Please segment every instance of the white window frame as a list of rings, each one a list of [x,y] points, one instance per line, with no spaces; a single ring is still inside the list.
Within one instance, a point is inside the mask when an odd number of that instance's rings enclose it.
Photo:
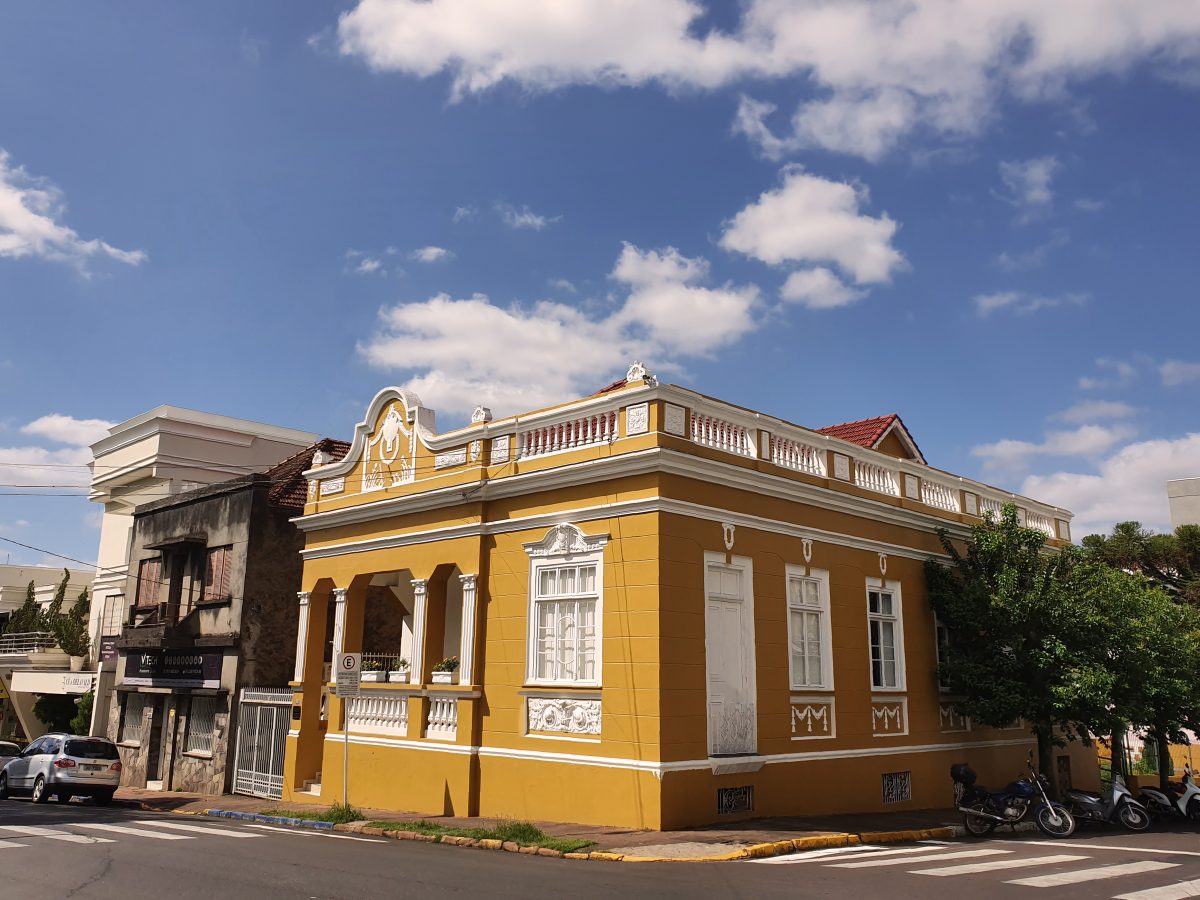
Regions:
[[[900,581],[867,577],[864,598],[867,621],[868,672],[872,691],[879,692],[902,692],[906,690],[906,675],[903,618],[903,605]],[[873,620],[893,622],[896,670],[896,686],[885,686],[876,684],[874,680],[873,663],[871,652],[870,626]],[[893,616],[886,616],[870,613],[870,595],[872,591],[887,592],[892,595]]]
[[[710,716],[712,702],[707,659],[707,639],[708,635],[707,602],[710,597],[722,598],[726,597],[715,587],[714,569],[734,569],[740,571],[741,599],[743,607],[740,639],[742,643],[743,659],[751,661],[744,673],[747,678],[747,693],[754,711],[750,721],[751,733],[747,744],[753,748],[749,755],[757,754],[758,740],[757,648],[755,635],[754,572],[752,557],[736,556],[714,551],[705,551],[704,556],[705,642],[705,701],[709,758],[714,760],[724,758],[714,756],[714,742],[716,737],[713,733]],[[721,774],[714,768],[714,774]]]
[[[828,570],[807,568],[803,566],[786,564],[785,568],[786,614],[788,645],[789,688],[794,691],[832,691],[834,687],[834,674],[832,660],[832,642],[830,588],[830,579]],[[793,633],[792,614],[793,608],[809,612],[816,612],[820,615],[821,673],[820,683],[816,684],[799,681],[793,666],[792,648],[795,637]],[[817,582],[819,607],[794,605],[792,584],[801,581]]]
[[[526,683],[532,685],[582,686],[600,687],[602,679],[603,613],[603,550],[587,553],[570,553],[531,559],[527,614],[528,621]],[[538,677],[538,665],[539,589],[541,572],[547,569],[595,566],[594,614],[595,630],[594,669],[595,677],[591,679],[573,678],[550,679]],[[587,599],[594,595],[578,595],[579,599]]]

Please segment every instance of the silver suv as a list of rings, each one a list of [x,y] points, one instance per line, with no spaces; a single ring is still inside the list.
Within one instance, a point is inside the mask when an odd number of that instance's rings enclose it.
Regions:
[[[120,781],[121,765],[116,744],[104,737],[86,737],[60,733],[46,734],[32,743],[18,756],[8,761],[0,771],[0,800],[16,793],[28,793],[35,803],[44,803],[53,795],[62,803],[74,796],[90,796],[100,805],[109,804]]]

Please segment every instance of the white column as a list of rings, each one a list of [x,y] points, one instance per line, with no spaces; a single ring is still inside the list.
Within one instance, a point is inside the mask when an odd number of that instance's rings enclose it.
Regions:
[[[335,608],[333,647],[334,664],[336,665],[338,655],[343,654],[345,646],[344,642],[345,636],[347,588],[335,588],[332,592]]]
[[[299,605],[297,643],[295,657],[294,681],[303,682],[305,672],[306,650],[309,628],[310,592],[297,592]]]
[[[412,658],[410,669],[412,683],[420,684],[424,682],[424,671],[427,594],[427,581],[423,579],[413,579],[411,583],[414,593]]]
[[[469,685],[473,684],[473,666],[475,651],[476,589],[477,578],[476,574],[459,575],[462,587],[461,643],[459,659],[458,685]]]

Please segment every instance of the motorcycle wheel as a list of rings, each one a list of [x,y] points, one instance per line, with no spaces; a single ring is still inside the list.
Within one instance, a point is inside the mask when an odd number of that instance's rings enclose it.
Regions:
[[[1063,838],[1070,837],[1076,829],[1076,823],[1074,818],[1066,808],[1058,805],[1044,806],[1037,810],[1035,817],[1035,823],[1040,831],[1050,837]]]
[[[969,813],[964,813],[964,826],[966,830],[971,836],[982,837],[989,835],[996,827],[999,823],[994,820],[982,817],[973,816]],[[982,804],[977,804],[971,807],[973,809],[982,809]]]
[[[1200,821],[1200,799],[1194,798],[1189,803],[1187,809],[1187,815],[1190,820],[1195,821]]]
[[[1135,832],[1142,832],[1148,830],[1152,822],[1150,815],[1142,808],[1123,802],[1118,811],[1118,821],[1126,829]]]

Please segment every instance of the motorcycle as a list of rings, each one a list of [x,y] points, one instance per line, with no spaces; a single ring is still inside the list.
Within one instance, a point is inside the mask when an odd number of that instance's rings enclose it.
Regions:
[[[1171,786],[1169,792],[1156,788],[1145,787],[1140,790],[1139,799],[1154,818],[1166,818],[1200,820],[1200,789],[1193,782],[1190,766],[1185,766],[1180,787]]]
[[[1067,807],[1050,799],[1047,793],[1048,781],[1034,769],[1031,752],[1027,761],[1029,776],[1020,776],[1002,790],[997,791],[975,786],[976,774],[966,763],[952,764],[950,772],[954,787],[956,809],[963,814],[965,828],[970,835],[981,837],[990,834],[998,825],[1006,824],[1014,826],[1032,811],[1036,827],[1049,837],[1069,838],[1076,830],[1076,821]]]
[[[1072,789],[1066,792],[1071,811],[1077,820],[1084,819],[1109,823],[1116,823],[1133,832],[1145,832],[1152,824],[1151,814],[1146,807],[1134,799],[1120,773],[1114,773],[1109,790],[1105,796],[1087,791]]]

